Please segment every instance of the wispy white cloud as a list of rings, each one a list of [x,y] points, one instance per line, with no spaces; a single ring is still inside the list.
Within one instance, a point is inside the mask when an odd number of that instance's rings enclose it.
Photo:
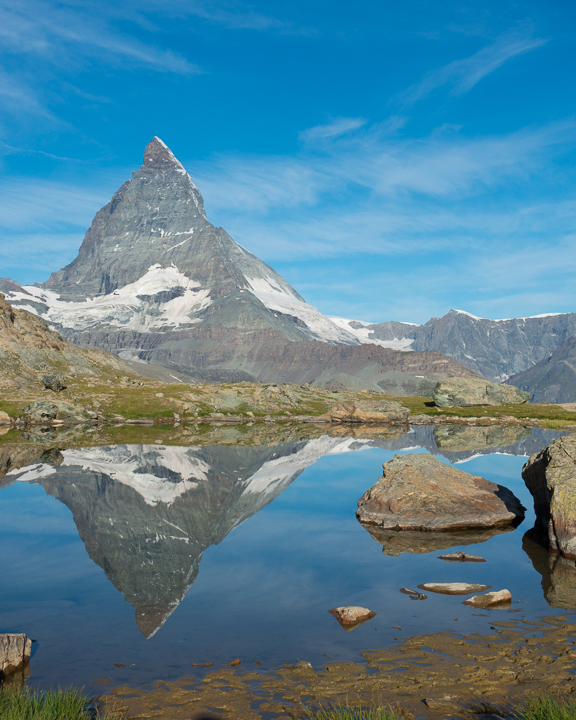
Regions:
[[[338,118],[324,125],[320,125],[303,131],[298,134],[301,141],[308,142],[317,142],[323,140],[337,138],[356,130],[367,124],[367,121],[362,118]]]
[[[509,60],[539,47],[546,43],[545,39],[532,37],[515,33],[507,33],[499,38],[493,43],[483,48],[469,57],[451,62],[445,66],[427,73],[421,80],[398,95],[396,99],[404,107],[411,107],[419,100],[430,95],[437,88],[448,85],[452,94],[461,95],[472,89],[480,80],[500,67]]]
[[[89,59],[97,59],[105,63],[114,61],[147,66],[157,71],[188,75],[198,73],[200,69],[183,57],[169,50],[146,44],[127,34],[116,30],[110,25],[110,15],[106,13],[106,4],[101,5],[98,12],[91,12],[79,6],[57,4],[48,0],[24,0],[15,4],[4,4],[0,9],[0,37],[3,42],[3,53],[40,56],[57,66],[61,67],[69,63],[80,64]]]

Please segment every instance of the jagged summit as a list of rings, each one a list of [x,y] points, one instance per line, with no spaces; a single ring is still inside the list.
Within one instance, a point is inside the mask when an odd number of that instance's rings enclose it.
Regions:
[[[177,159],[165,143],[159,138],[156,135],[151,142],[147,145],[144,153],[142,170],[146,169],[161,170],[176,169],[184,173],[186,172],[182,164]]]

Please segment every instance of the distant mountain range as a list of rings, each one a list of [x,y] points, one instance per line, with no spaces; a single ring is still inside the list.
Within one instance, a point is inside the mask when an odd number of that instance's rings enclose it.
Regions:
[[[517,384],[515,376],[550,358],[560,345],[576,335],[576,312],[505,320],[480,319],[457,309],[421,325],[392,321],[374,324],[325,315],[307,303],[280,275],[207,220],[201,194],[186,170],[162,141],[156,138],[146,147],[143,164],[96,215],[75,260],[40,285],[23,287],[8,278],[0,279],[0,288],[12,304],[41,316],[73,344],[104,349],[125,360],[160,365],[204,380],[227,381],[303,382],[374,389],[401,394],[428,394],[439,377],[482,375],[489,380]],[[531,376],[525,376],[523,388],[534,392]],[[551,372],[538,375],[541,384]],[[558,397],[550,390],[551,401]]]

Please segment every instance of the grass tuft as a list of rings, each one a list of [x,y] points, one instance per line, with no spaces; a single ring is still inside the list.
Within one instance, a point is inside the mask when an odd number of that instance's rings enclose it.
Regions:
[[[568,698],[556,697],[552,695],[545,694],[533,697],[526,701],[521,707],[516,716],[519,720],[576,720],[576,698]]]
[[[91,705],[90,700],[76,689],[60,689],[43,692],[26,689],[10,688],[0,689],[0,719],[5,720],[95,720],[119,720],[119,716],[105,715],[98,714]]]
[[[323,709],[308,715],[308,720],[407,720],[407,714],[400,710],[389,706],[384,707],[370,708],[355,707],[348,705],[339,705],[331,709]]]

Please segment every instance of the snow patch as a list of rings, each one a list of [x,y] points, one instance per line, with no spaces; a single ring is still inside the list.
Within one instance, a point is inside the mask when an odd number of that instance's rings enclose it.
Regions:
[[[207,289],[200,289],[200,284],[188,278],[173,265],[164,269],[160,264],[151,265],[146,274],[136,281],[114,291],[107,295],[88,298],[82,302],[61,301],[58,294],[49,290],[26,285],[25,291],[39,302],[47,306],[46,311],[40,315],[46,321],[78,331],[84,331],[99,327],[104,324],[120,328],[143,332],[196,323],[200,320],[194,317],[212,303]],[[183,288],[183,294],[169,301],[160,304],[149,301],[141,296],[153,296],[159,293],[173,290]],[[21,300],[31,300],[19,292],[14,292],[7,298],[10,302]]]
[[[351,333],[363,344],[374,344],[386,348],[403,351],[409,351],[410,347],[415,340],[411,338],[394,338],[391,340],[383,340],[376,338],[370,337],[371,330],[370,327],[371,323],[344,318],[336,316],[327,316],[331,321],[339,327]],[[359,328],[353,328],[350,323],[360,323],[365,327]],[[404,323],[402,324],[413,325],[412,323]]]
[[[287,286],[281,285],[277,279],[271,276],[246,278],[253,294],[270,310],[294,316],[302,320],[305,324],[320,340],[332,343],[358,344],[357,338],[350,332],[338,326],[312,306],[296,297]]]

